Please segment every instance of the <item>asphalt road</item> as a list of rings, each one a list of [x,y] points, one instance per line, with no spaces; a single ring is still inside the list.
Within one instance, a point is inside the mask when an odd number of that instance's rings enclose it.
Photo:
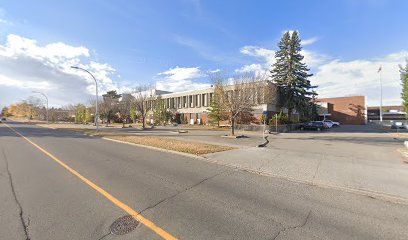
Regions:
[[[277,178],[267,177],[214,164],[193,158],[128,145],[85,136],[78,133],[48,129],[16,123],[7,124],[26,138],[18,135],[4,124],[0,125],[0,239],[54,239],[163,239],[158,235],[183,239],[408,239],[408,206],[343,191],[297,183]],[[134,231],[124,235],[110,234],[109,226],[118,218],[127,215],[130,210],[139,213],[144,217]]]

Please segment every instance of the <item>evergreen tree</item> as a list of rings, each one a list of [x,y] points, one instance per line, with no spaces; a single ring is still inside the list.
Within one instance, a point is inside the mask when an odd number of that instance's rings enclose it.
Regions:
[[[408,116],[408,60],[406,60],[406,64],[405,67],[400,66],[400,74],[401,78],[402,90],[401,96],[405,112],[407,112],[407,118]]]
[[[164,99],[163,100],[161,96],[159,96],[155,99],[153,109],[153,115],[154,123],[158,125],[162,124],[165,125],[167,121],[169,121],[171,117],[171,113],[166,109]]]
[[[119,100],[122,96],[121,94],[118,94],[116,90],[112,90],[110,91],[109,91],[105,94],[102,95],[103,99],[103,101],[101,105],[103,112],[103,113],[99,115],[104,115],[102,116],[106,117],[106,125],[107,127],[110,122],[110,121],[114,116],[117,110],[117,107]]]
[[[136,123],[138,117],[138,113],[137,112],[136,107],[132,106],[130,110],[130,117],[133,123]]]
[[[86,122],[86,108],[83,104],[79,104],[75,106],[75,122],[78,123],[82,123]]]
[[[313,75],[308,73],[309,69],[303,61],[304,57],[301,53],[302,48],[300,39],[297,32],[295,30],[292,34],[285,32],[278,44],[279,50],[275,53],[276,63],[272,65],[271,76],[274,83],[278,86],[278,90],[280,102],[280,106],[288,109],[288,117],[290,121],[293,110],[305,113],[309,111],[310,102],[314,93],[312,90],[314,88],[308,79]]]
[[[210,124],[214,124],[217,123],[218,128],[220,125],[220,121],[223,120],[223,113],[220,105],[218,101],[217,101],[213,98],[210,103],[210,105],[208,109],[207,107],[207,111],[209,111],[208,116],[209,122]]]

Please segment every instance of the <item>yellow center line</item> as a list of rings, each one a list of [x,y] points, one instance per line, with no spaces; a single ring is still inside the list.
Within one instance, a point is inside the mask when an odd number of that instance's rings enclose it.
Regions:
[[[151,221],[147,219],[131,208],[94,183],[86,178],[53,155],[29,139],[7,124],[5,124],[6,126],[29,143],[38,149],[46,155],[83,181],[85,183],[94,189],[114,204],[126,212],[138,221],[153,231],[164,239],[169,240],[175,240],[176,238],[159,227],[157,226]]]

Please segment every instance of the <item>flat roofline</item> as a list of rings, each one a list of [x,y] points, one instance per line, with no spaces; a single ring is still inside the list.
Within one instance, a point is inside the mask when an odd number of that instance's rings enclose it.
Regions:
[[[204,88],[206,89],[194,90],[189,91],[175,92],[163,94],[160,96],[165,97],[176,95],[188,95],[192,93],[206,92],[215,89],[213,88]]]
[[[386,105],[382,106],[383,108],[398,107],[404,107],[401,105]],[[378,108],[379,110],[380,106],[368,106],[368,108]]]
[[[328,99],[344,98],[360,97],[367,97],[364,95],[352,95],[350,96],[334,97],[333,97],[317,98],[316,101]]]

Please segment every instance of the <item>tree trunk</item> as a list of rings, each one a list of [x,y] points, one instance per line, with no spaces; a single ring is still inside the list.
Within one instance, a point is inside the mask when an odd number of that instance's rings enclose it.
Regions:
[[[292,120],[292,113],[293,109],[288,109],[288,121],[291,122]]]
[[[235,124],[235,118],[231,118],[231,133],[233,137],[235,134],[235,128],[234,130]]]
[[[143,115],[142,120],[142,129],[145,129],[145,118]]]

